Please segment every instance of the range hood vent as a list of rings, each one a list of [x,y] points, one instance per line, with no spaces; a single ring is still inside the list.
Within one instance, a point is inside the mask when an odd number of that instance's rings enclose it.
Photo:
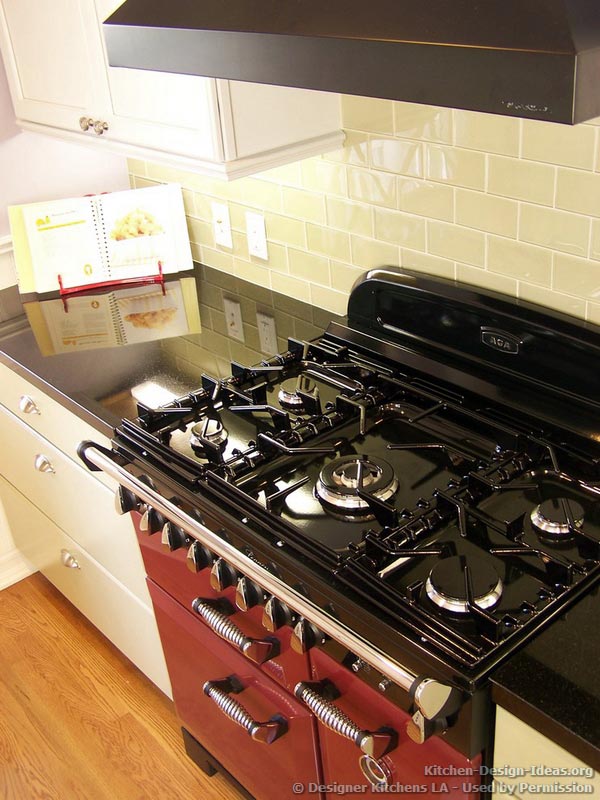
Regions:
[[[225,0],[128,0],[103,23],[110,65],[288,86],[451,107],[572,124],[600,115],[600,8],[597,0]]]

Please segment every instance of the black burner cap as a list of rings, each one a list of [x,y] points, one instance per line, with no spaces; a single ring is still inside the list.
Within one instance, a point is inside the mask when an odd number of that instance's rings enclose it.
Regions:
[[[474,600],[477,606],[483,609],[490,608],[498,602],[502,591],[502,582],[494,566],[483,558],[476,556],[467,557],[461,556],[451,556],[438,561],[431,571],[426,584],[426,591],[431,600],[441,608],[458,613],[465,613],[469,612],[465,583],[464,566],[468,565],[470,573]]]

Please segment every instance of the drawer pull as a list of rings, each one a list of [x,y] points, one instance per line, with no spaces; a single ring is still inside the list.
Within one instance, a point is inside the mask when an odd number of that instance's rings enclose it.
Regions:
[[[48,458],[48,457],[42,454],[37,454],[34,461],[34,466],[37,471],[44,473],[55,473],[55,469],[52,463]]]
[[[82,131],[86,131],[94,125],[94,120],[90,117],[83,116],[79,118],[79,125]]]
[[[275,638],[255,639],[246,636],[237,625],[228,619],[228,615],[234,612],[234,608],[228,600],[224,598],[216,601],[209,600],[199,597],[194,600],[192,604],[193,610],[200,615],[205,622],[217,635],[237,648],[247,658],[254,663],[262,664],[278,655],[280,651],[279,641]]]
[[[395,747],[397,743],[397,734],[393,729],[383,728],[373,732],[363,729],[355,723],[340,709],[326,698],[332,698],[339,697],[339,693],[333,684],[327,680],[319,683],[303,682],[298,683],[294,690],[296,697],[307,705],[317,719],[325,726],[337,734],[350,740],[367,755],[375,759],[380,758]]]
[[[288,727],[286,719],[276,714],[265,722],[259,722],[253,719],[249,712],[245,709],[243,705],[229,695],[233,693],[240,693],[244,687],[235,677],[231,676],[222,680],[204,682],[203,692],[216,704],[223,714],[245,730],[255,742],[270,744],[287,732]]]
[[[23,413],[28,414],[41,414],[40,410],[34,400],[28,395],[21,395],[19,402],[19,408]]]
[[[76,558],[66,549],[61,549],[61,562],[64,567],[72,569],[80,569],[80,566]]]

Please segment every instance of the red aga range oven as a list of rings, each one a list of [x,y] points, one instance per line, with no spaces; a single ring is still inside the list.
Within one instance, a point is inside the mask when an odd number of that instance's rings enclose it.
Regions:
[[[287,351],[250,368],[234,363],[227,381],[202,376],[197,390],[158,409],[138,406],[138,418],[121,422],[109,452],[91,442],[81,443],[80,456],[91,469],[103,469],[119,481],[118,506],[133,513],[188,753],[205,770],[223,769],[257,800],[289,799],[297,782],[323,797],[338,794],[345,785],[362,785],[365,795],[441,792],[449,798],[479,798],[479,766],[491,764],[493,715],[487,680],[495,667],[600,579],[600,408],[596,365],[600,356],[600,332],[585,324],[497,294],[389,268],[368,273],[353,287],[346,318],[309,344],[290,339]],[[455,767],[453,779],[434,776],[447,766]]]

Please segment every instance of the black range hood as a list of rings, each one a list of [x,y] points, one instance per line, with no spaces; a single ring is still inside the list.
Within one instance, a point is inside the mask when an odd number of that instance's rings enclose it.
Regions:
[[[313,89],[458,108],[573,124],[600,115],[600,0],[128,0],[103,23],[110,65]]]

